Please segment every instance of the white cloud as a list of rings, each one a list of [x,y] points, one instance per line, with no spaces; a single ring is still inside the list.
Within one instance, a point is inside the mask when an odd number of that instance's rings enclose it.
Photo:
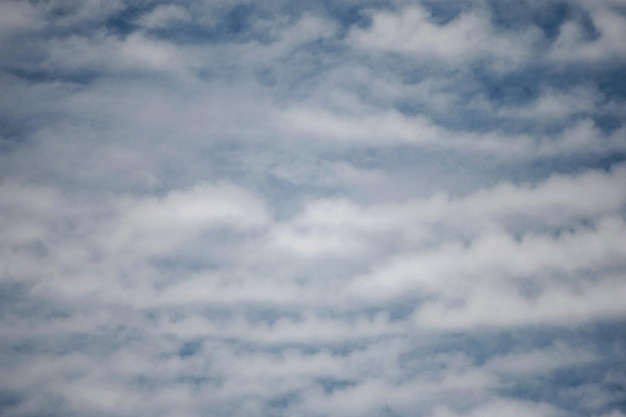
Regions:
[[[103,34],[92,37],[75,36],[59,41],[51,41],[48,47],[48,54],[46,65],[49,69],[65,71],[87,70],[98,71],[105,69],[116,71],[143,71],[148,72],[157,71],[179,73],[184,70],[185,63],[179,52],[171,43],[150,39],[141,34],[134,33],[123,39]]]
[[[623,283],[624,277],[620,276],[611,281],[589,286],[583,292],[559,289],[547,290],[535,299],[530,300],[518,294],[484,288],[478,289],[461,300],[451,303],[446,301],[427,303],[416,316],[416,321],[420,325],[438,328],[457,328],[489,326],[530,326],[538,324],[550,324],[573,325],[586,324],[595,320],[610,319],[618,319],[626,313],[621,301],[626,287]],[[460,302],[460,306],[454,305]]]
[[[37,2],[36,7],[44,13],[50,15],[49,25],[55,27],[61,27],[70,28],[88,25],[100,24],[119,12],[123,11],[126,5],[123,0],[52,0],[45,2]]]
[[[110,250],[122,253],[132,253],[136,256],[164,253],[175,250],[180,244],[188,244],[204,234],[224,228],[238,230],[253,229],[263,227],[270,219],[262,202],[257,197],[238,187],[226,184],[203,184],[187,190],[172,192],[162,197],[132,198],[120,203],[120,214],[103,237],[104,246]]]
[[[523,107],[506,107],[497,110],[499,115],[506,117],[519,118],[532,120],[536,122],[543,120],[553,122],[557,121],[580,114],[588,114],[597,110],[600,105],[600,96],[597,91],[587,88],[580,88],[573,91],[561,91],[550,89],[543,91],[541,95],[535,100]]]
[[[368,50],[384,52],[393,52],[434,59],[440,59],[453,64],[465,61],[494,57],[507,64],[514,64],[524,60],[529,55],[529,50],[538,39],[538,34],[531,29],[522,33],[507,33],[496,30],[491,24],[487,13],[482,10],[473,10],[465,12],[445,24],[435,23],[426,10],[419,6],[413,6],[395,11],[375,11],[371,13],[372,23],[371,27],[364,29],[354,29],[350,35],[350,40],[355,46]]]
[[[187,10],[179,6],[170,4],[168,5],[160,5],[148,13],[141,16],[138,20],[139,25],[148,29],[158,29],[166,27],[173,23],[181,23],[189,20],[191,16]]]
[[[369,146],[384,148],[405,145],[415,146],[427,150],[452,150],[496,155],[501,158],[527,159],[539,156],[552,156],[566,153],[572,155],[591,152],[599,155],[622,151],[624,147],[623,136],[623,129],[607,134],[600,131],[591,119],[581,119],[555,135],[507,134],[501,131],[471,132],[451,130],[437,124],[420,114],[414,115],[406,115],[394,110],[353,108],[349,111],[305,106],[277,110],[275,114],[276,123],[286,136],[296,137],[302,140],[313,140],[342,147]],[[536,108],[529,108],[525,110],[499,110],[501,116],[512,115],[519,118],[527,118],[533,122],[543,123],[549,112],[553,112],[552,121],[577,112],[576,108],[571,106],[566,110],[546,95],[535,104]],[[580,109],[589,109],[586,104],[582,102]]]
[[[495,357],[489,360],[485,366],[489,369],[501,374],[508,375],[533,377],[543,374],[548,374],[556,370],[563,369],[573,366],[579,366],[597,361],[599,358],[591,352],[581,349],[573,349],[561,343],[558,343],[546,349],[534,349],[530,351],[510,354],[502,356]]]
[[[478,416],[485,417],[494,417],[504,415],[514,417],[547,416],[560,416],[565,414],[563,412],[546,403],[536,403],[520,401],[506,400],[500,400],[475,408],[469,413],[458,413],[452,412],[445,408],[437,409],[432,417]]]
[[[589,40],[585,33],[585,29],[579,22],[569,21],[563,24],[560,28],[559,35],[549,51],[549,58],[561,62],[581,62],[592,63],[623,58],[626,54],[626,48],[622,41],[626,33],[624,16],[608,7],[599,4],[592,8],[590,16],[594,25],[599,32],[597,38]]]

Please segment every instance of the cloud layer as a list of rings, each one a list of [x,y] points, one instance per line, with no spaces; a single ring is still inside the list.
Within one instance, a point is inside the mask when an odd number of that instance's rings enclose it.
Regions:
[[[158,0],[10,1],[0,2],[0,374],[0,416],[426,416],[556,416],[623,417],[626,410],[626,163],[625,14],[622,0],[517,2],[507,0],[383,2],[189,1],[169,3]]]

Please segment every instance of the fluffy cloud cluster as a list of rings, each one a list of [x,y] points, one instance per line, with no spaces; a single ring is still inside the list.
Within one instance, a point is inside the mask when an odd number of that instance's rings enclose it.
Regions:
[[[402,416],[623,417],[626,409],[626,173],[625,6],[623,0],[520,2],[505,0],[384,2],[188,1],[169,3],[158,0],[10,1],[0,3],[0,393],[0,416]]]

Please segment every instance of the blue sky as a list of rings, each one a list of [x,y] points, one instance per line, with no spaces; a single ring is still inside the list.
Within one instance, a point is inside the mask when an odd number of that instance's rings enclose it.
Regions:
[[[622,0],[517,1],[230,1],[86,0],[8,1],[0,2],[0,398],[0,417],[73,416],[526,417],[624,417],[626,412],[626,82],[626,3]]]

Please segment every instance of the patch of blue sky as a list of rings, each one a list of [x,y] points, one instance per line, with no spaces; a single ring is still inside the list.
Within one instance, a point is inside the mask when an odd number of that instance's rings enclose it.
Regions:
[[[488,2],[488,6],[491,12],[494,23],[504,30],[517,30],[525,28],[531,25],[535,25],[540,28],[548,39],[553,40],[558,36],[562,24],[570,20],[587,14],[574,4],[565,2],[553,1],[546,2],[540,6],[529,2],[501,1],[494,0]]]

